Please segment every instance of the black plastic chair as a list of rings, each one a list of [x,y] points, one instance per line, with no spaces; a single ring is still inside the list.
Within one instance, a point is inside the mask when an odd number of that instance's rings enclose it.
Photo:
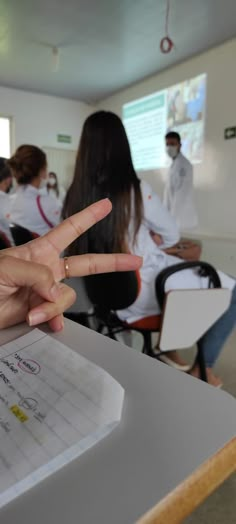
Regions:
[[[144,342],[142,351],[151,357],[158,358],[157,354],[153,351],[151,339],[152,332],[160,332],[165,312],[166,295],[165,290],[165,285],[168,278],[175,273],[190,268],[198,270],[201,275],[209,278],[209,287],[220,288],[221,286],[220,280],[216,271],[210,264],[200,262],[183,262],[161,271],[156,280],[156,292],[158,301],[162,310],[162,314],[154,317],[147,317],[130,325],[121,321],[114,311],[125,309],[131,305],[136,300],[139,290],[138,274],[134,272],[114,273],[90,276],[84,278],[86,291],[90,300],[94,307],[94,314],[98,323],[97,331],[106,335],[113,339],[116,339],[116,334],[123,331],[130,330],[135,330],[142,334]],[[196,359],[199,365],[202,380],[207,381],[205,361],[203,353],[199,346]]]
[[[107,329],[107,334],[111,339],[116,339],[115,335],[120,332],[128,329],[127,325],[119,320],[118,316],[114,312],[128,307],[136,300],[138,293],[138,279],[135,272],[117,272],[84,277],[85,287],[88,297],[94,307],[94,314],[98,322],[98,326],[97,331],[100,333]],[[124,294],[124,288],[126,291]]]
[[[15,224],[11,223],[13,224],[10,224],[10,229],[15,245],[18,246],[22,245],[29,242],[38,237],[38,235],[19,225]]]

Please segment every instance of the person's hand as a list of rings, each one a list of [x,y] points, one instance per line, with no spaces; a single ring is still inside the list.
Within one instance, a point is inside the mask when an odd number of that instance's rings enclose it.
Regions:
[[[183,252],[182,248],[180,248],[178,244],[169,248],[164,249],[164,252],[169,255],[179,257],[179,259],[182,252]]]
[[[170,255],[175,256],[186,261],[197,261],[200,259],[202,250],[200,244],[193,242],[189,240],[181,240],[179,243],[172,247],[164,250],[166,254]]]
[[[162,236],[158,234],[153,232],[154,231],[150,231],[150,235],[152,239],[155,243],[158,247],[159,246],[163,245],[163,240]]]
[[[44,236],[36,239],[22,246],[0,251],[0,328],[8,327],[26,320],[32,326],[44,322],[48,322],[52,330],[59,331],[63,328],[63,318],[62,313],[75,301],[75,292],[69,287],[60,281],[66,278],[65,260],[59,257],[60,253],[79,236],[108,214],[111,210],[111,204],[109,200],[105,199],[70,217]],[[89,254],[69,257],[67,261],[69,277],[84,276],[99,273],[136,270],[142,265],[142,258],[126,254],[115,254],[107,255]]]

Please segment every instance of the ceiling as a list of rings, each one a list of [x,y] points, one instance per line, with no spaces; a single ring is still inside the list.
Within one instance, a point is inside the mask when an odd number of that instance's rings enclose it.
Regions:
[[[125,87],[235,36],[236,32],[236,0],[171,0],[170,19],[170,34],[175,43],[175,48],[170,55],[161,55],[159,48],[159,41],[164,35],[166,0],[4,0],[0,0],[0,84],[6,86],[76,99],[91,103],[98,101]],[[58,73],[53,71],[52,46],[60,47],[60,60]]]

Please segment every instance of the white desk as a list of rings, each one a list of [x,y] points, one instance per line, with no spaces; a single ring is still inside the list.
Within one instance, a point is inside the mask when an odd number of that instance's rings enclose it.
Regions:
[[[66,320],[66,326],[63,333],[55,337],[108,371],[124,386],[126,393],[122,422],[113,433],[81,457],[0,511],[0,524],[132,524],[152,508],[157,507],[141,521],[144,523],[173,524],[179,522],[221,482],[232,472],[236,461],[236,446],[234,438],[236,434],[236,400],[227,394],[153,360]],[[10,331],[1,332],[1,344],[26,332],[23,326]],[[96,340],[96,350],[91,350],[91,342]]]

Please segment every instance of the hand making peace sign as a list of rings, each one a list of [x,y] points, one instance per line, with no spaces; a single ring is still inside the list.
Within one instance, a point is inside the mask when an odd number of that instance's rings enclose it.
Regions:
[[[63,329],[63,312],[75,301],[75,291],[61,281],[67,276],[75,277],[108,272],[137,270],[142,264],[142,258],[126,254],[113,254],[109,255],[97,254],[80,255],[71,257],[67,259],[60,258],[60,253],[78,237],[99,221],[107,216],[110,212],[112,207],[109,200],[105,199],[70,217],[45,235],[22,246],[0,251],[0,328],[8,327],[26,320],[31,326],[44,322],[48,322],[52,330],[57,331]]]

